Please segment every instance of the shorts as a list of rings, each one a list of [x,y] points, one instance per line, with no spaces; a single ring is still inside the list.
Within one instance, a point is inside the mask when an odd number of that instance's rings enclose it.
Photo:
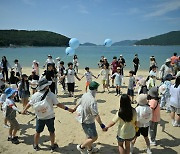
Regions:
[[[28,91],[20,91],[19,94],[20,98],[29,98],[30,96],[30,92]]]
[[[86,86],[87,88],[90,84],[91,83],[87,81],[86,84]]]
[[[97,133],[95,123],[87,124],[86,123],[82,123],[82,127],[85,133],[88,138],[93,138],[97,137]]]
[[[39,133],[43,132],[45,125],[48,127],[48,131],[52,133],[54,133],[55,129],[54,126],[54,122],[55,118],[50,118],[52,119],[47,119],[43,120],[39,119],[36,119],[36,132]]]
[[[123,139],[118,136],[116,137],[118,142],[131,141],[135,138],[134,137],[129,139]]]
[[[67,83],[68,91],[70,92],[74,92],[75,84],[76,83]]]
[[[148,136],[149,126],[147,127],[140,127],[138,131],[137,133],[136,131],[136,137],[139,137],[140,135],[140,134],[144,136],[142,137],[147,137]]]
[[[134,90],[132,89],[128,89],[127,94],[131,96],[134,96]]]
[[[177,108],[173,106],[170,106],[170,108],[171,112],[175,112],[176,114],[180,114],[180,108]]]
[[[13,119],[9,118],[6,119],[8,120],[10,124],[10,128],[14,129],[19,130],[20,128],[18,121],[14,118]]]

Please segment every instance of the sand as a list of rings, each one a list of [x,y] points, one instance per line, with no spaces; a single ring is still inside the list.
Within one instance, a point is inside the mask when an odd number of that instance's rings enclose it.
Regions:
[[[55,117],[56,141],[60,148],[54,153],[69,154],[79,154],[76,148],[76,145],[81,143],[84,140],[85,136],[80,124],[75,119],[76,115],[74,112],[73,114],[59,108],[55,107],[54,109],[55,113]],[[3,117],[1,112],[0,115],[0,153],[7,154],[12,154],[17,153],[22,154],[26,154],[37,153],[32,149],[33,140],[33,136],[35,132],[35,115],[17,115],[17,119],[20,124],[21,129],[17,134],[20,140],[20,144],[16,145],[12,144],[11,142],[7,141],[8,133],[8,129],[3,127]],[[170,115],[164,111],[161,111],[161,121],[158,126],[157,139],[157,146],[151,146],[153,154],[171,154],[180,153],[180,129],[171,125]],[[115,89],[111,87],[109,95],[108,92],[102,93],[102,84],[98,89],[99,91],[96,97],[101,118],[104,124],[108,124],[116,112],[119,108],[119,102],[120,98],[115,95]],[[117,125],[109,129],[108,132],[103,132],[98,124],[96,123],[98,133],[99,137],[94,145],[100,149],[99,153],[104,154],[113,154],[118,153],[117,141],[116,140]],[[85,77],[80,82],[76,80],[75,94],[78,98],[68,98],[66,94],[61,93],[61,86],[58,85],[59,92],[57,97],[60,102],[69,107],[73,108],[78,100],[82,95],[85,91]],[[49,134],[46,127],[41,135],[40,141],[39,141],[41,149],[38,153],[50,153],[50,147]],[[137,139],[135,146],[135,153],[145,153],[146,145],[142,136]],[[128,77],[125,77],[125,86],[121,89],[125,94],[127,90]],[[137,75],[147,76],[148,71],[139,71]],[[22,73],[26,73],[29,75],[31,71],[31,68],[24,68]],[[90,71],[92,71],[94,75],[98,74],[100,70],[94,69]],[[77,76],[81,77],[85,70],[80,70],[80,74]],[[22,104],[18,103],[17,102],[17,106],[22,110]],[[101,84],[101,77],[98,79],[93,79]],[[125,75],[128,75],[128,71],[125,69]],[[32,108],[30,108],[29,111],[34,112]],[[134,107],[137,105],[133,105]]]

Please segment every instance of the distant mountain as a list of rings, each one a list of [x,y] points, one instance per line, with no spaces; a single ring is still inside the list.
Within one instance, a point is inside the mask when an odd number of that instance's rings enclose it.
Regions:
[[[136,42],[135,45],[180,45],[180,31],[173,31],[168,33],[167,33],[153,37],[152,37],[148,39],[143,39],[141,40]]]
[[[92,43],[86,42],[88,43],[81,44],[81,46],[97,46],[97,45]]]
[[[138,40],[123,40],[125,41],[116,42],[111,45],[113,46],[131,46],[135,44]]]
[[[68,45],[70,38],[67,37],[60,34],[54,33],[55,32],[45,31],[36,31],[18,30],[0,30],[0,46],[6,46],[4,47],[15,46],[68,46]]]

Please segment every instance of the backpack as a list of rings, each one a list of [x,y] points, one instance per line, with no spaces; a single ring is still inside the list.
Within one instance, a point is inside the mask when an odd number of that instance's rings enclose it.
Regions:
[[[52,114],[54,114],[54,112],[50,105],[45,98],[47,95],[49,91],[48,89],[43,95],[40,101],[34,104],[33,103],[33,107],[38,118],[39,119],[43,119],[48,116]]]

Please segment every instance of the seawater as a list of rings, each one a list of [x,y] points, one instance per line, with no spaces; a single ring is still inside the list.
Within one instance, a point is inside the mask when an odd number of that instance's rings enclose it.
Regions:
[[[155,56],[159,67],[163,64],[166,59],[172,56],[174,52],[177,52],[179,56],[180,54],[180,46],[113,46],[109,47],[99,46],[81,46],[76,49],[76,53],[78,57],[79,61],[79,68],[86,68],[84,67],[88,66],[91,68],[98,68],[97,63],[99,62],[100,58],[103,54],[108,60],[110,64],[112,61],[113,56],[115,56],[119,57],[120,54],[122,54],[126,61],[126,68],[129,69],[133,69],[133,64],[132,60],[133,60],[135,54],[137,53],[140,60],[140,69],[144,70],[149,68],[149,57],[153,55],[154,56]],[[5,56],[6,56],[8,60],[11,65],[14,65],[13,61],[15,60],[13,59],[18,59],[22,67],[31,67],[32,63],[33,60],[37,60],[40,64],[41,68],[46,61],[48,53],[52,55],[54,60],[56,61],[55,57],[61,57],[67,67],[67,63],[72,61],[73,57],[67,56],[65,53],[65,47],[22,47],[20,48],[0,48],[0,57]]]

